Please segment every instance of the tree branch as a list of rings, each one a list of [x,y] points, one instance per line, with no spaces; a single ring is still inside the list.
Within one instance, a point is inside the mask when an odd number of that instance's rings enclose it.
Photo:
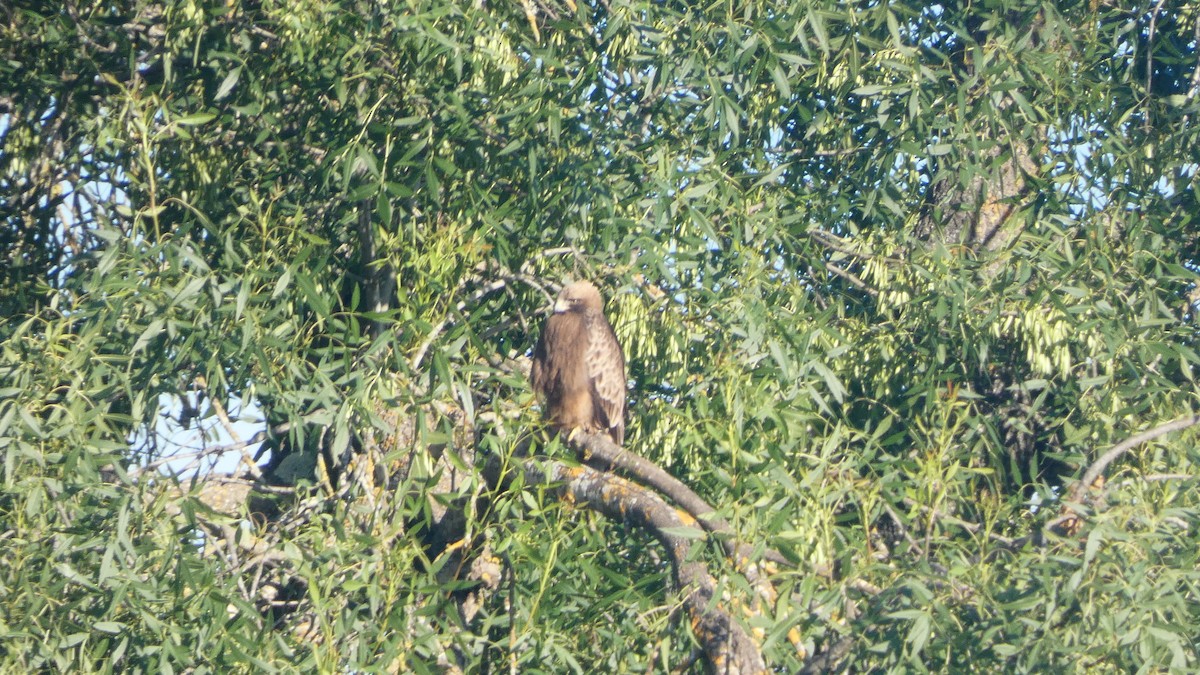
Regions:
[[[498,278],[489,282],[466,298],[456,303],[451,311],[431,329],[430,333],[417,350],[410,362],[412,370],[417,371],[429,349],[444,329],[455,322],[455,315],[460,314],[468,306],[499,290],[506,288],[511,281],[520,281],[538,290],[549,299],[551,296],[537,279],[528,274],[526,270],[530,261],[536,258],[549,257],[575,252],[573,248],[560,247],[542,251],[532,257],[516,272],[483,263],[476,266],[473,273],[462,278],[452,293],[456,294],[471,283],[483,281],[485,274],[490,274]]]
[[[854,286],[865,292],[873,297],[879,296],[879,291],[871,287],[851,272],[844,270],[829,262],[824,263],[825,269],[846,280]]]
[[[209,396],[209,400],[223,427],[233,440],[235,446],[240,451],[243,463],[254,478],[261,481],[263,473],[248,450],[248,444],[244,443],[218,397]],[[196,387],[201,391],[207,393],[207,384],[205,378],[201,375],[196,375],[195,380]]]
[[[843,238],[821,230],[810,230],[806,232],[810,238],[828,249],[864,260],[872,260],[876,259],[895,264],[906,264],[904,260],[898,258],[870,253],[866,253],[854,250],[848,246]]]
[[[1102,455],[1088,468],[1080,479],[1073,487],[1070,493],[1070,501],[1079,502],[1082,498],[1084,491],[1101,477],[1110,464],[1134,448],[1141,444],[1175,431],[1182,430],[1200,423],[1200,415],[1193,414],[1166,423],[1135,435],[1116,445]]]
[[[656,490],[676,503],[701,524],[705,531],[720,536],[720,540],[727,553],[740,563],[754,559],[756,551],[753,547],[735,540],[736,534],[727,522],[715,514],[715,509],[708,504],[689,487],[649,460],[625,450],[604,434],[576,434],[565,440],[587,463],[599,459],[600,469],[615,469]],[[762,557],[772,562],[791,565],[790,561],[777,551],[765,548],[761,553]]]
[[[670,558],[677,586],[683,594],[683,604],[694,632],[704,651],[712,672],[737,674],[764,673],[766,668],[758,646],[718,601],[717,583],[701,563],[692,559],[691,547],[694,540],[680,534],[680,530],[695,526],[695,521],[684,517],[653,492],[617,476],[581,466],[570,466],[557,462],[548,463],[527,460],[523,465],[528,484],[549,484],[556,489],[559,496],[592,509],[615,521],[625,522],[645,530],[663,545]]]

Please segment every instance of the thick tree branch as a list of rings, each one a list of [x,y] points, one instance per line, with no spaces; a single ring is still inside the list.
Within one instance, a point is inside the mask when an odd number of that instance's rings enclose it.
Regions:
[[[654,493],[625,479],[586,467],[527,460],[523,466],[529,484],[549,484],[554,486],[560,497],[588,507],[614,520],[628,523],[647,531],[664,546],[671,560],[676,583],[683,594],[683,603],[695,635],[703,648],[712,672],[734,675],[767,672],[758,646],[724,608],[719,599],[716,582],[701,563],[692,559],[691,548],[695,539],[681,535],[679,531],[696,526],[695,521],[682,515]]]
[[[720,536],[720,540],[727,553],[741,564],[755,558],[757,553],[769,561],[781,564],[791,564],[783,555],[776,551],[767,548],[758,553],[754,547],[735,541],[736,534],[728,523],[715,514],[715,510],[686,485],[649,460],[625,450],[603,434],[576,434],[567,439],[568,444],[587,462],[598,461],[600,468],[617,470],[656,490],[676,503],[700,523],[707,532]]]

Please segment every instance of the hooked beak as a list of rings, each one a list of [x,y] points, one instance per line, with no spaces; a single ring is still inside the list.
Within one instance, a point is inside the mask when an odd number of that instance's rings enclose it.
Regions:
[[[557,298],[553,308],[554,313],[558,314],[565,313],[570,310],[570,302],[564,297]]]

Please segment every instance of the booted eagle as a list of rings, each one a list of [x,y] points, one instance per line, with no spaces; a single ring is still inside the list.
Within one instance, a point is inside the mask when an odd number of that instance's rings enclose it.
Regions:
[[[618,446],[623,442],[626,398],[626,381],[624,357],[613,328],[603,314],[603,302],[597,288],[589,282],[581,281],[564,286],[554,306],[554,312],[548,319],[533,354],[531,380],[534,390],[544,401],[544,415],[557,430],[569,432],[577,428],[589,433],[606,432]]]

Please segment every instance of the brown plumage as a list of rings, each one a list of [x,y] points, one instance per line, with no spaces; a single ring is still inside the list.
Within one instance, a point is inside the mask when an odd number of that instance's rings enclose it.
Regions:
[[[544,401],[544,415],[557,430],[568,431],[579,429],[589,433],[606,432],[618,446],[623,442],[626,398],[626,381],[624,357],[612,326],[603,314],[603,302],[597,288],[584,280],[567,285],[561,292],[554,306],[554,313],[548,318],[533,355],[531,385]]]

